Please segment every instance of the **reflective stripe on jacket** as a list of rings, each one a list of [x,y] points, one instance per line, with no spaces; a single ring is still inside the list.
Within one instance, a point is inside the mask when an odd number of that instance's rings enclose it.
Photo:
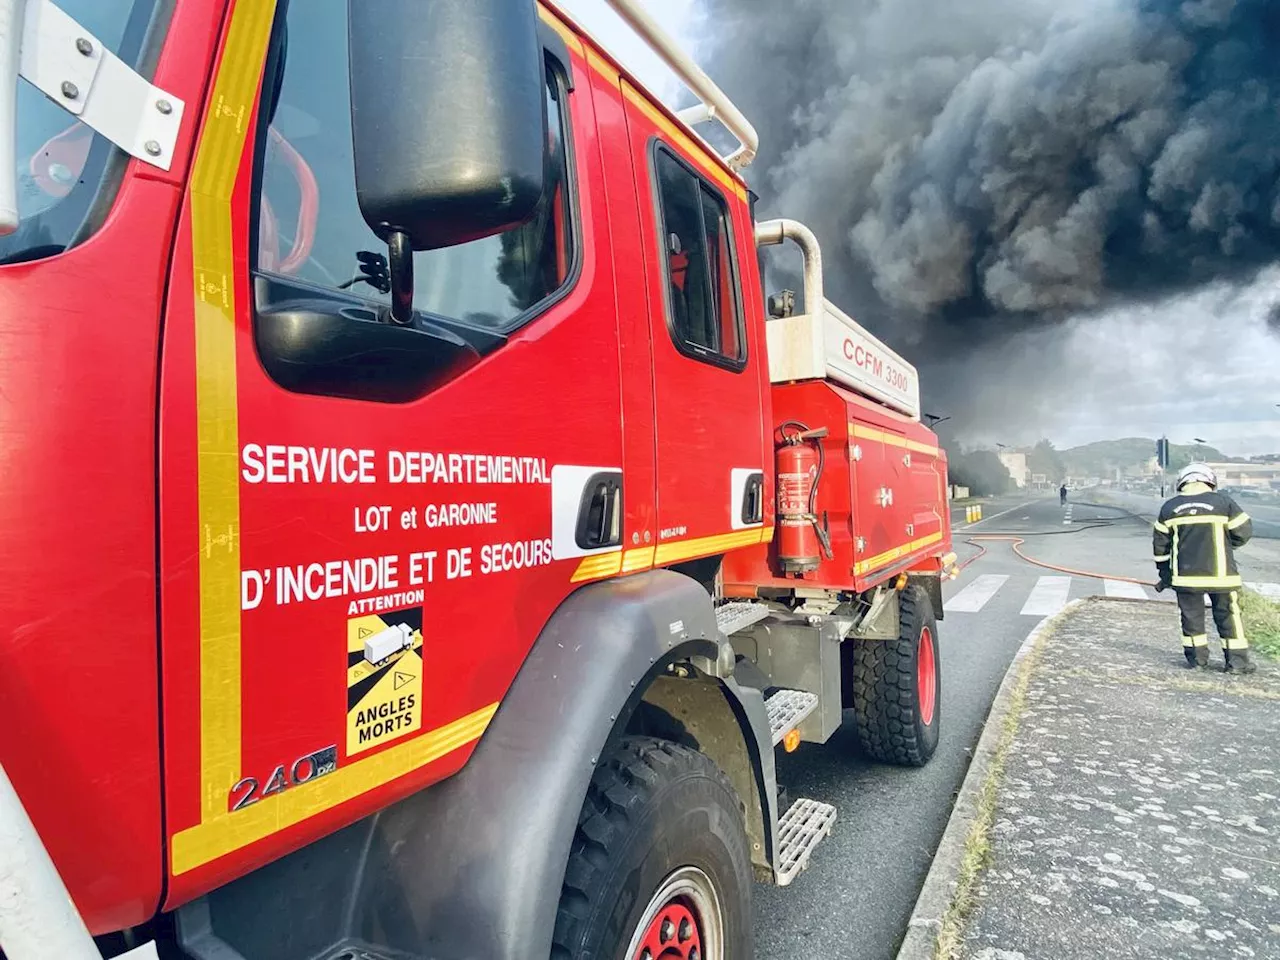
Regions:
[[[1233,550],[1246,544],[1252,535],[1251,519],[1231,497],[1200,484],[1192,484],[1163,505],[1153,533],[1153,553],[1157,563],[1170,563],[1172,584],[1176,588],[1207,591],[1240,588],[1241,580]]]

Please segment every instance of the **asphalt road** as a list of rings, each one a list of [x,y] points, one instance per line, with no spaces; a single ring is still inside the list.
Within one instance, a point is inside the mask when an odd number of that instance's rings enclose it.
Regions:
[[[839,819],[832,835],[815,852],[810,868],[786,889],[756,886],[757,956],[763,960],[887,960],[895,954],[998,685],[1019,645],[1054,603],[1106,592],[1141,590],[1153,598],[1151,589],[1047,570],[1028,564],[1012,552],[1009,541],[984,541],[985,552],[970,563],[958,579],[944,587],[944,603],[973,585],[964,604],[977,610],[949,612],[940,627],[943,680],[941,742],[931,764],[920,770],[873,765],[858,753],[850,720],[825,746],[803,744],[795,754],[779,757],[779,777],[792,797],[809,797],[837,804]],[[968,536],[1007,532],[1025,538],[1021,549],[1037,560],[1115,576],[1152,577],[1149,524],[1113,507],[1073,504],[1069,524],[1055,497],[1046,500],[987,503],[981,523],[969,527],[953,519],[955,548],[962,559],[978,554],[979,546],[966,544]]]
[[[1236,496],[1237,503],[1252,517],[1255,537],[1266,539],[1280,539],[1280,504],[1271,498]],[[1159,511],[1162,501],[1159,497],[1105,488],[1085,491],[1080,495],[1125,506],[1143,515],[1154,517]]]

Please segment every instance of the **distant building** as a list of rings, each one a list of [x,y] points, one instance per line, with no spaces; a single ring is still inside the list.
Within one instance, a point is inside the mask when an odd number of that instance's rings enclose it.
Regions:
[[[1030,474],[1025,453],[1005,450],[999,452],[999,459],[1008,471],[1011,478],[1017,488],[1025,488],[1028,482]]]
[[[1252,490],[1280,490],[1280,463],[1215,463],[1207,464],[1216,473],[1221,487]]]

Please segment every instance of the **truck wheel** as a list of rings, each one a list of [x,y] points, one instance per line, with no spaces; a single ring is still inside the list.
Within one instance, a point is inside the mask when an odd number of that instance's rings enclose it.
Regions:
[[[753,876],[747,845],[742,804],[724,773],[707,756],[680,744],[648,737],[628,737],[598,766],[588,790],[571,851],[555,926],[551,960],[736,960],[752,956],[751,891]]]
[[[856,640],[853,651],[853,705],[859,742],[867,754],[879,761],[908,766],[923,766],[934,754],[939,740],[941,680],[936,624],[929,598],[923,589],[913,584],[900,593],[900,630],[898,640]]]

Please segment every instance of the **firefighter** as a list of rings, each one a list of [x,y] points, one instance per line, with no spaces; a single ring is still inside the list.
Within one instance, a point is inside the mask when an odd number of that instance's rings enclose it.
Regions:
[[[1226,672],[1252,673],[1255,667],[1251,660],[1240,613],[1239,594],[1242,584],[1233,550],[1246,544],[1252,535],[1251,519],[1228,494],[1217,492],[1217,477],[1207,465],[1193,462],[1178,474],[1175,496],[1164,503],[1153,531],[1153,552],[1159,576],[1157,592],[1171,586],[1176,592],[1180,611],[1184,651],[1188,668],[1208,668],[1208,645],[1205,621],[1205,595],[1209,595],[1214,619],[1223,648]]]
[[[1068,496],[1068,489],[1065,481],[1060,487],[1059,491],[1060,501],[1060,505],[1065,506]]]

